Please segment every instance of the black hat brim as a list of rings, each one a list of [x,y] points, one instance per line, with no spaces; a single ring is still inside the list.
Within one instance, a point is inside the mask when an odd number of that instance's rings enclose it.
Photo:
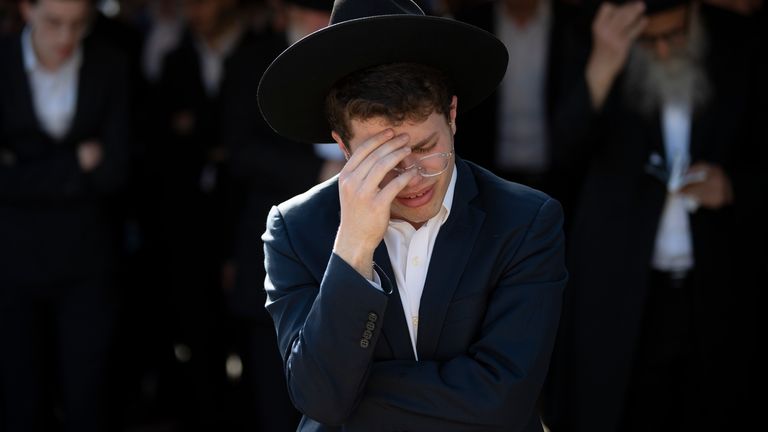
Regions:
[[[508,55],[505,47],[496,37],[474,26],[446,18],[410,15],[385,15],[361,18],[342,22],[317,31],[299,41],[284,51],[270,66],[262,77],[258,92],[258,103],[265,120],[278,133],[290,139],[310,143],[331,141],[331,129],[325,117],[325,99],[332,86],[340,79],[353,72],[377,65],[400,62],[420,63],[443,71],[450,80],[459,101],[459,111],[466,111],[484,99],[498,86],[506,71]]]

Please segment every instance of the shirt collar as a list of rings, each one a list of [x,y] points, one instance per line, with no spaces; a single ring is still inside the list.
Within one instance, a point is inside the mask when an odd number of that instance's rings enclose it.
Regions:
[[[39,62],[33,46],[31,33],[32,31],[29,26],[25,26],[21,38],[23,63],[26,71],[28,72],[39,71],[50,73],[50,71],[43,69]],[[54,73],[64,70],[65,68],[72,67],[77,68],[81,65],[82,59],[82,48],[79,44],[72,56],[57,69]]]
[[[206,57],[213,58],[224,59],[235,49],[237,44],[240,40],[245,30],[243,26],[239,24],[236,24],[219,38],[215,47],[211,46],[203,39],[199,37],[195,37],[195,41],[201,53]]]
[[[528,28],[547,27],[551,19],[552,11],[552,7],[549,0],[543,0],[539,2],[536,10],[529,23],[526,27],[522,28],[508,19],[506,17],[505,5],[501,2],[497,2],[495,12],[497,29],[507,26],[516,31],[521,32]]]
[[[440,220],[441,225],[447,220],[451,210],[454,197],[456,181],[457,181],[457,168],[454,161],[451,178],[448,189],[445,195],[443,203],[443,207],[445,211],[444,215],[441,221]]]

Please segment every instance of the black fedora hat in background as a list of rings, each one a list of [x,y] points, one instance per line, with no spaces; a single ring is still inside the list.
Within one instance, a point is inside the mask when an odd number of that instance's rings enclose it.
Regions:
[[[459,101],[459,111],[466,111],[487,97],[499,84],[505,73],[508,59],[506,48],[495,36],[474,26],[446,18],[427,16],[411,0],[336,0],[329,26],[305,37],[287,49],[274,60],[261,79],[258,91],[258,103],[265,120],[278,133],[290,139],[307,143],[328,142],[331,138],[331,130],[324,112],[325,99],[331,87],[340,79],[355,71],[382,64],[401,62],[419,63],[439,69],[450,79]]]

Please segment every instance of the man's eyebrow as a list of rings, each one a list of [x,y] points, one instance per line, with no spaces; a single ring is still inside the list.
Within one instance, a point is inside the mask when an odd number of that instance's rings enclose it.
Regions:
[[[418,142],[414,145],[413,144],[412,149],[417,149],[424,146],[429,143],[436,137],[437,133],[438,132],[434,132],[426,138]]]

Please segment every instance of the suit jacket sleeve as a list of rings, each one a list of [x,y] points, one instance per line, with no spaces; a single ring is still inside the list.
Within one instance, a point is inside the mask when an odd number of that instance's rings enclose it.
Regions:
[[[62,151],[45,159],[29,162],[0,163],[0,198],[7,201],[58,200],[75,197],[84,187],[84,175],[79,166],[75,152],[71,149],[63,149]]]
[[[562,292],[567,276],[564,264],[564,240],[562,232],[562,210],[556,201],[548,200],[540,209],[519,249],[510,254],[507,267],[490,300],[480,333],[466,354],[442,362],[430,361],[388,361],[374,363],[361,404],[349,420],[350,426],[363,419],[370,424],[381,425],[383,430],[456,431],[524,430],[530,426],[537,398],[546,374],[560,314]]]
[[[279,211],[273,210],[265,240],[268,276],[269,309],[275,319],[281,349],[285,358],[289,390],[296,406],[308,416],[324,424],[343,425],[349,430],[385,430],[454,431],[523,430],[530,425],[536,401],[546,373],[560,313],[562,290],[567,277],[563,254],[562,211],[556,201],[548,200],[540,208],[518,249],[509,252],[504,273],[489,302],[480,334],[465,354],[445,361],[372,361],[370,349],[361,348],[358,340],[370,312],[382,317],[387,304],[387,296],[368,286],[368,282],[336,256],[332,256],[319,288],[292,248]],[[380,326],[378,322],[370,345],[375,344]]]
[[[380,333],[380,322],[374,322],[375,327],[367,344],[360,345],[368,321],[379,321],[387,305],[388,296],[374,287],[342,259],[332,253],[322,281],[317,281],[292,247],[285,221],[277,207],[270,212],[267,231],[264,235],[267,277],[265,284],[268,296],[267,307],[275,322],[280,350],[283,356],[289,394],[295,406],[309,417],[326,424],[341,424],[350,414],[362,392],[371,367],[373,350]]]

